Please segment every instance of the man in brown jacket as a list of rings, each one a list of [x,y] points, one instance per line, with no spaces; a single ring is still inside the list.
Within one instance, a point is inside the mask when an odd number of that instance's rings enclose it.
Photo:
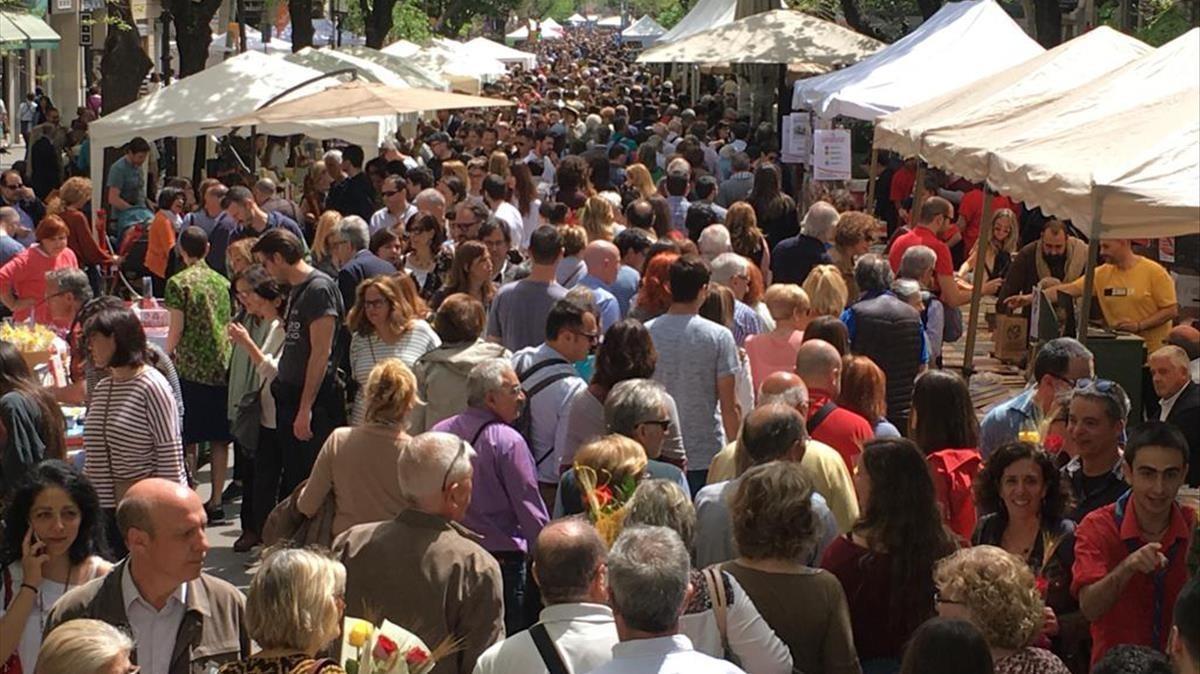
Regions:
[[[504,637],[502,579],[497,561],[478,544],[479,536],[459,524],[471,501],[474,450],[463,440],[449,433],[431,432],[415,436],[401,452],[398,462],[400,491],[408,506],[394,520],[354,526],[336,538],[333,549],[348,570],[345,598],[347,614],[379,616],[412,631],[432,648],[447,638],[461,640],[461,649],[438,663],[432,674],[471,674],[482,651]]]
[[[137,646],[132,658],[145,674],[197,674],[250,656],[250,640],[244,628],[244,597],[233,585],[201,571],[209,546],[205,532],[206,518],[203,504],[195,491],[166,480],[150,477],[131,486],[117,507],[117,522],[130,554],[105,577],[95,579],[68,592],[53,606],[46,629],[47,635],[65,621],[80,618],[98,619],[131,633]]]

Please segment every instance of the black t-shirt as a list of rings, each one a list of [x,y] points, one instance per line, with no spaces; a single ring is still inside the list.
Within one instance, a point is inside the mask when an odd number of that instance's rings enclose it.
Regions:
[[[285,340],[278,366],[277,378],[281,383],[299,387],[303,387],[308,359],[312,348],[310,326],[316,319],[331,315],[337,323],[343,314],[342,298],[336,282],[323,272],[314,269],[305,281],[295,287],[291,293],[285,318]],[[335,327],[333,349],[336,353],[337,331]]]

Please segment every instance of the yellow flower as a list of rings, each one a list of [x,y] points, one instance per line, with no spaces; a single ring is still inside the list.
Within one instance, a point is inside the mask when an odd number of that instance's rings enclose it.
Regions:
[[[373,631],[373,626],[368,622],[364,620],[354,620],[348,639],[348,643],[355,648],[362,648],[366,643]]]

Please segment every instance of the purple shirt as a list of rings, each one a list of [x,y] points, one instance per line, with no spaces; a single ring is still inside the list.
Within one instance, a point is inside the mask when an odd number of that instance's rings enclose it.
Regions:
[[[482,546],[490,552],[526,552],[549,518],[538,488],[532,455],[521,435],[488,409],[469,408],[462,413],[439,422],[431,430],[451,433],[469,442],[479,434],[473,445],[476,455],[473,461],[473,480],[472,499],[463,521],[464,526],[483,536]],[[492,423],[480,435],[479,430],[487,423]]]

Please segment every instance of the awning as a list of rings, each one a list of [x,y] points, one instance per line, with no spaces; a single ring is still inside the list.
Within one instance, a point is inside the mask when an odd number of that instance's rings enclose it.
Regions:
[[[61,37],[42,19],[34,15],[15,11],[0,11],[0,48],[15,49],[57,49]]]

